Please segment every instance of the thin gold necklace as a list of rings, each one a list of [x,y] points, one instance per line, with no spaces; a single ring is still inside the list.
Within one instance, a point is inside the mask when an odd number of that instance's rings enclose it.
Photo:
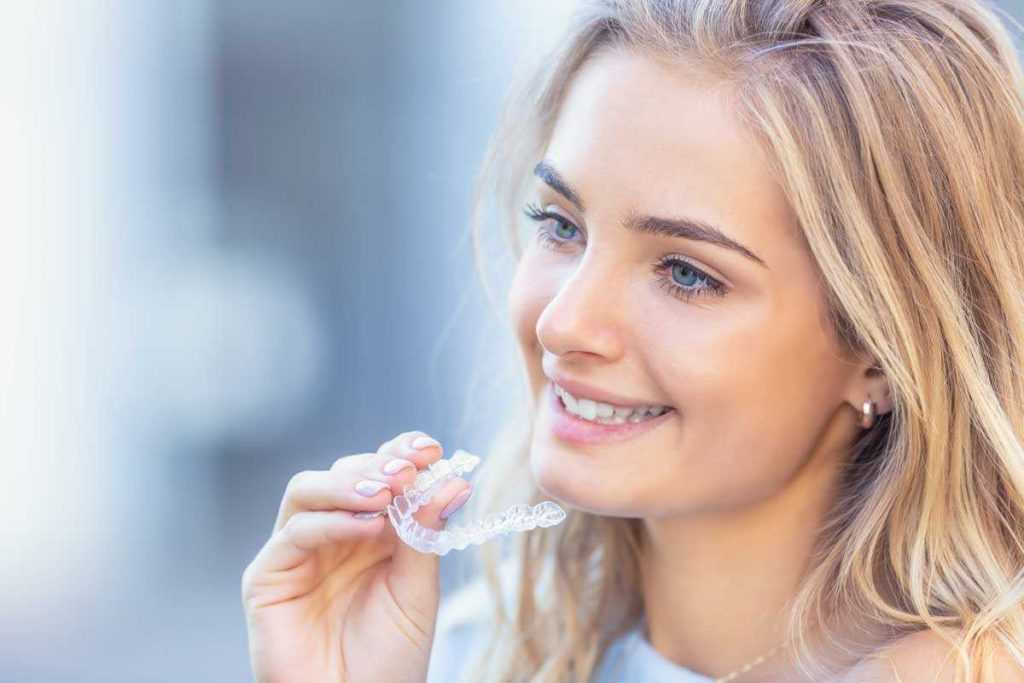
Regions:
[[[738,676],[748,671],[765,660],[787,643],[781,643],[754,660],[744,665],[739,669],[724,676],[713,679],[713,683],[726,683],[733,680]]]

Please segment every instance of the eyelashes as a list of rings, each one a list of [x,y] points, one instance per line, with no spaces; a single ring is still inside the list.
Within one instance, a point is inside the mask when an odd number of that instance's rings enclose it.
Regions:
[[[687,261],[676,256],[668,255],[659,261],[655,268],[655,272],[659,274],[668,271],[668,276],[659,276],[658,283],[669,293],[687,300],[696,296],[707,296],[720,297],[726,293],[725,285],[716,280],[691,264]],[[678,273],[693,274],[702,285],[695,289],[689,289],[681,284],[676,278]],[[680,278],[686,278],[685,274]]]
[[[702,296],[719,297],[727,293],[727,287],[680,256],[670,254],[663,257],[654,264],[653,271],[657,276],[658,285],[670,295],[686,301]],[[557,250],[565,247],[580,230],[574,225],[558,214],[543,210],[533,204],[528,204],[523,212],[528,218],[539,223],[536,233],[536,240],[545,247]],[[559,236],[549,228],[548,218],[556,223],[555,231],[561,230],[571,234]],[[694,284],[684,284],[694,280]]]

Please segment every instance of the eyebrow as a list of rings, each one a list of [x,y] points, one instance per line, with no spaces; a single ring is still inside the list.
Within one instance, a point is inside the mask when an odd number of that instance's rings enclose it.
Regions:
[[[752,251],[729,237],[716,227],[699,219],[687,218],[662,218],[631,213],[623,223],[623,227],[632,232],[707,242],[729,249],[738,253],[766,268],[767,264]],[[541,161],[534,168],[533,173],[555,191],[572,203],[581,214],[585,212],[584,205],[578,194],[549,163]]]

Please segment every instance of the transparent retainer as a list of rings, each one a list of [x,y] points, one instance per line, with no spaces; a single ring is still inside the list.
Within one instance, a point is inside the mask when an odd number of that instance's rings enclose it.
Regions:
[[[429,501],[437,490],[447,482],[473,470],[482,461],[479,457],[459,448],[450,458],[437,461],[418,474],[412,485],[404,487],[402,495],[395,497],[386,509],[392,525],[403,542],[420,552],[444,555],[453,549],[461,550],[472,544],[481,544],[498,536],[516,531],[527,531],[539,527],[549,527],[561,523],[566,517],[565,511],[553,501],[545,501],[536,505],[516,504],[501,513],[493,513],[478,521],[465,525],[436,530],[424,527],[415,520],[414,513]]]

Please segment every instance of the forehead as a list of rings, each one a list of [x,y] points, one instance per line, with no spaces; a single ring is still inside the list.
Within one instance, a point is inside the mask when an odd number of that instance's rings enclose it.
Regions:
[[[772,246],[786,248],[800,246],[796,219],[756,140],[737,118],[728,87],[679,64],[670,64],[635,52],[616,50],[595,55],[582,66],[568,88],[545,156],[579,192],[588,214],[606,210],[615,216],[631,210],[661,216],[690,216],[720,226],[729,236],[751,247],[771,265]]]

